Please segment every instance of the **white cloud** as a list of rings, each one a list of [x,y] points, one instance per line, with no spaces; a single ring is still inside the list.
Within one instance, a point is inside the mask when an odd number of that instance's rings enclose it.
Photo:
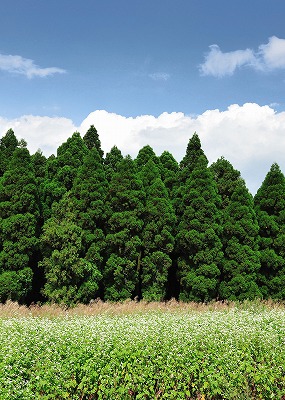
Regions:
[[[285,39],[280,39],[273,35],[269,40],[267,44],[261,44],[256,52],[251,49],[231,51],[232,52],[222,52],[218,45],[210,45],[210,51],[205,56],[205,61],[199,67],[200,71],[202,75],[210,75],[216,77],[222,77],[228,75],[233,75],[237,68],[248,67],[255,69],[255,70],[266,71],[285,68]]]
[[[270,69],[281,68],[285,68],[285,39],[280,39],[275,36],[271,36],[269,40],[268,44],[264,44],[259,46],[260,53],[260,57],[262,58],[265,68],[266,67]]]
[[[210,52],[206,55],[204,63],[200,65],[200,70],[202,75],[211,75],[217,77],[222,77],[226,75],[233,75],[236,69],[241,66],[250,65],[255,62],[255,57],[252,50],[248,49],[244,50],[240,50],[224,53],[220,49],[218,45],[211,45],[210,48]]]
[[[66,118],[53,117],[26,115],[10,120],[0,117],[0,136],[3,136],[10,128],[13,129],[18,139],[22,138],[27,141],[29,150],[33,153],[40,149],[41,149],[46,156],[56,153],[56,149],[70,136],[76,131],[76,128],[71,120]]]
[[[159,156],[164,150],[170,151],[179,162],[184,156],[189,138],[197,131],[202,143],[202,147],[211,163],[223,156],[231,162],[236,169],[240,170],[250,190],[254,193],[260,185],[273,162],[277,162],[285,174],[285,112],[276,112],[271,106],[263,106],[253,103],[247,103],[241,106],[235,104],[230,106],[225,111],[209,110],[197,116],[189,116],[180,112],[164,113],[156,117],[149,115],[143,115],[135,117],[127,117],[101,110],[93,111],[77,128],[70,119],[33,116],[25,116],[11,120],[0,118],[0,135],[4,134],[9,128],[13,128],[18,138],[24,138],[28,143],[29,148],[33,153],[40,147],[46,156],[56,152],[57,147],[61,144],[74,132],[78,130],[83,136],[93,123],[96,127],[100,136],[102,147],[106,153],[116,144],[124,154],[131,154],[134,158],[144,145],[149,144]]]
[[[0,54],[0,70],[12,73],[24,75],[30,79],[34,77],[46,77],[53,74],[58,73],[64,73],[67,72],[63,69],[55,67],[43,68],[36,65],[33,60],[24,58],[18,55],[8,55]]]
[[[166,81],[170,78],[170,74],[166,73],[158,72],[154,73],[152,73],[148,75],[150,78],[156,81]]]

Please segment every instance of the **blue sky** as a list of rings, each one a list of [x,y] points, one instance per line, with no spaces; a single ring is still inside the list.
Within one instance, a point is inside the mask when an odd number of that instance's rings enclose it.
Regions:
[[[11,126],[17,135],[25,138],[33,152],[39,147],[47,154],[56,151],[57,146],[75,130],[84,131],[92,122],[97,127],[105,152],[115,143],[125,152],[135,156],[139,148],[148,143],[159,153],[164,150],[172,151],[178,161],[183,157],[189,137],[197,130],[210,163],[223,154],[236,168],[240,169],[251,191],[256,191],[273,161],[277,161],[285,173],[283,161],[285,149],[285,2],[280,0],[230,0],[119,0],[0,0],[0,135]]]

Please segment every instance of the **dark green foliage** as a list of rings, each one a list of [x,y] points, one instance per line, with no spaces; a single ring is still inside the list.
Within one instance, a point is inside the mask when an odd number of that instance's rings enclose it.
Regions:
[[[103,272],[103,263],[106,257],[106,239],[105,241],[108,210],[106,206],[106,198],[108,190],[108,184],[100,155],[95,147],[84,157],[82,166],[80,167],[71,192],[74,200],[75,209],[77,210],[77,223],[83,230],[83,250],[85,259],[93,265],[96,270]]]
[[[58,162],[56,157],[53,155],[47,159],[45,166],[45,174],[44,179],[40,181],[39,189],[39,193],[41,202],[41,208],[43,221],[45,221],[51,217],[51,211],[53,203],[60,201],[60,200],[66,191],[66,189],[62,182],[59,182],[57,178]]]
[[[284,281],[285,277],[285,178],[278,165],[275,162],[271,167],[264,181],[254,197],[254,203],[259,225],[261,264],[261,268],[259,278],[259,282],[264,298],[270,297],[278,299],[285,299],[285,293]]]
[[[12,298],[17,300],[24,301],[26,296],[31,289],[32,284],[33,272],[36,268],[39,230],[38,222],[39,216],[39,211],[36,181],[30,155],[26,148],[16,148],[10,160],[6,171],[0,181],[0,271],[1,291],[3,298]],[[18,277],[15,282],[13,279],[16,273]],[[9,281],[12,286],[9,288]]]
[[[164,151],[159,158],[160,158],[161,169],[160,167],[161,177],[163,182],[168,191],[169,195],[172,200],[173,197],[173,192],[176,188],[177,190],[178,182],[178,178],[177,173],[178,175],[179,166],[177,162],[174,158],[172,154],[167,151]]]
[[[180,165],[180,181],[184,181],[189,177],[189,173],[193,170],[200,157],[205,157],[204,151],[202,150],[201,146],[201,142],[199,137],[197,133],[195,132],[192,137],[189,141],[187,146],[186,153],[183,159],[181,160]]]
[[[41,264],[44,268],[46,279],[44,294],[52,301],[71,304],[77,302],[87,302],[99,296],[99,286],[101,281],[105,246],[105,233],[106,215],[105,202],[107,191],[107,183],[101,159],[96,148],[94,146],[85,156],[82,163],[77,172],[71,191],[67,192],[59,203],[54,205],[52,215],[44,227],[44,233],[41,239],[45,256]]]
[[[178,224],[184,212],[185,206],[183,198],[187,190],[186,187],[186,182],[190,177],[193,170],[200,159],[200,157],[205,158],[207,164],[206,157],[201,147],[201,143],[198,135],[195,132],[192,137],[189,141],[187,147],[186,153],[179,166],[179,170],[177,172],[177,187],[175,184],[172,196],[177,217],[178,217]]]
[[[45,221],[51,216],[51,209],[54,202],[59,202],[63,195],[73,187],[74,180],[78,172],[78,168],[82,165],[84,157],[88,152],[88,149],[86,145],[78,132],[75,132],[70,138],[57,149],[57,158],[53,155],[48,158],[46,164],[45,178],[39,188],[42,205],[42,209],[43,217]]]
[[[137,168],[138,172],[139,171],[146,165],[149,160],[152,160],[154,164],[158,165],[160,163],[159,159],[156,155],[154,151],[151,146],[147,145],[140,149],[140,150],[135,160],[135,164]]]
[[[95,148],[97,151],[99,155],[100,159],[103,159],[104,152],[103,151],[101,148],[101,142],[99,138],[99,136],[95,127],[92,124],[84,136],[83,139],[88,149],[90,150]]]
[[[69,139],[58,148],[57,153],[57,168],[56,177],[57,181],[63,184],[67,191],[72,188],[74,179],[76,178],[78,168],[82,165],[84,156],[88,153],[88,149],[84,141],[78,132],[75,132]]]
[[[43,207],[44,203],[44,195],[42,191],[45,186],[46,172],[46,166],[47,160],[40,150],[39,149],[36,153],[31,156],[31,160],[35,175],[37,190],[38,190],[39,204],[40,219],[39,222],[40,227],[42,227],[44,220],[44,211]]]
[[[37,184],[38,187],[44,179],[46,175],[46,164],[47,160],[45,156],[42,154],[41,150],[38,150],[36,153],[31,156],[31,161],[33,166]]]
[[[78,215],[72,197],[67,192],[58,204],[54,204],[52,216],[44,225],[41,241],[44,256],[43,261],[39,263],[44,270],[46,281],[44,289],[44,295],[51,301],[70,305],[80,301],[83,302],[88,302],[98,293],[99,285],[98,283],[101,278],[101,274],[94,264],[84,258],[83,245],[84,232],[82,228],[76,224]]]
[[[219,289],[219,295],[220,299],[239,300],[252,299],[261,296],[257,283],[257,277],[260,267],[260,255],[258,249],[258,225],[255,213],[252,195],[248,191],[242,178],[239,171],[235,170],[231,164],[223,157],[211,166],[218,187],[218,191],[222,199],[222,228],[223,226],[222,239],[224,256],[221,264],[222,268],[221,282]]]
[[[171,255],[174,248],[174,238],[173,236],[176,219],[175,214],[166,189],[160,177],[158,169],[151,158],[142,169],[140,174],[146,195],[145,207],[143,217],[144,224],[142,232],[142,255],[139,268],[141,285],[141,294],[144,299],[159,301],[165,299],[166,295],[167,282],[169,270],[172,264]]]
[[[5,271],[0,274],[0,302],[5,302],[8,300],[23,302],[31,291],[32,290],[33,272],[31,268],[27,267],[17,271]]]
[[[220,271],[220,266],[223,255],[222,250],[222,245],[220,239],[221,229],[220,220],[221,218],[219,209],[221,202],[213,176],[207,166],[207,160],[199,144],[200,140],[195,133],[190,140],[187,148],[187,152],[180,167],[180,179],[181,185],[179,193],[179,199],[180,205],[176,203],[178,211],[179,222],[176,240],[177,240],[176,251],[178,258],[177,262],[178,266],[178,273],[181,288],[180,295],[180,300],[201,301],[208,301],[216,298],[217,294]]]
[[[12,129],[9,129],[6,133],[0,140],[0,175],[1,177],[6,170],[11,157],[15,149],[18,147],[19,143]]]
[[[179,165],[167,150],[158,157],[150,146],[144,146],[133,161],[130,156],[124,158],[120,150],[114,145],[104,160],[97,129],[92,125],[82,139],[77,131],[58,148],[57,154],[46,159],[40,151],[30,156],[25,140],[18,141],[13,131],[9,130],[0,141],[0,301],[13,300],[27,303],[44,300],[71,305],[80,302],[86,303],[98,297],[108,300],[119,301],[130,298],[150,300],[162,300],[174,297],[187,301],[209,301],[213,299],[236,300],[252,299],[256,297],[285,299],[285,178],[277,164],[273,164],[261,187],[253,200],[237,170],[222,157],[209,168],[207,159],[201,147],[199,136],[195,133],[189,141],[185,156]]]
[[[104,162],[104,167],[107,180],[110,182],[112,175],[118,171],[118,164],[122,161],[123,157],[123,156],[120,150],[115,146],[114,145],[108,154],[107,152]]]
[[[104,273],[105,300],[121,300],[133,297],[138,283],[138,274],[139,262],[141,255],[141,233],[143,225],[142,215],[144,207],[144,193],[142,189],[142,183],[136,176],[134,162],[128,155],[117,166],[118,170],[113,175],[109,187],[107,202],[110,214],[108,222],[107,249],[108,258]]]

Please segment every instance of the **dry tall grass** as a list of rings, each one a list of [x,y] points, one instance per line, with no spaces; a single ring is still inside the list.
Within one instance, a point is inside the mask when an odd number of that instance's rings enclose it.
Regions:
[[[236,302],[223,302],[199,303],[191,302],[187,303],[179,302],[174,299],[166,302],[157,302],[135,301],[129,300],[122,302],[115,303],[98,300],[94,301],[87,305],[79,304],[71,308],[61,305],[54,304],[32,305],[28,307],[24,305],[20,305],[16,302],[8,301],[4,304],[0,304],[0,318],[21,317],[45,317],[49,318],[69,316],[92,316],[101,314],[116,315],[143,313],[154,311],[167,312],[194,312],[217,311],[226,311],[234,308],[258,310],[266,308],[285,308],[285,302],[266,301],[258,300],[252,302],[246,301],[242,303]]]

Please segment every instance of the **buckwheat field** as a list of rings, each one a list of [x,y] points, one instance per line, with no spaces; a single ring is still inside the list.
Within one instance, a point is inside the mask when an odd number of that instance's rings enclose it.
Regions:
[[[134,304],[111,306],[96,305],[75,310],[49,309],[44,310],[23,308],[12,305],[2,307],[0,322],[0,400],[57,399],[212,399],[285,399],[285,307],[264,304],[195,306],[174,304],[166,305],[138,305]]]

